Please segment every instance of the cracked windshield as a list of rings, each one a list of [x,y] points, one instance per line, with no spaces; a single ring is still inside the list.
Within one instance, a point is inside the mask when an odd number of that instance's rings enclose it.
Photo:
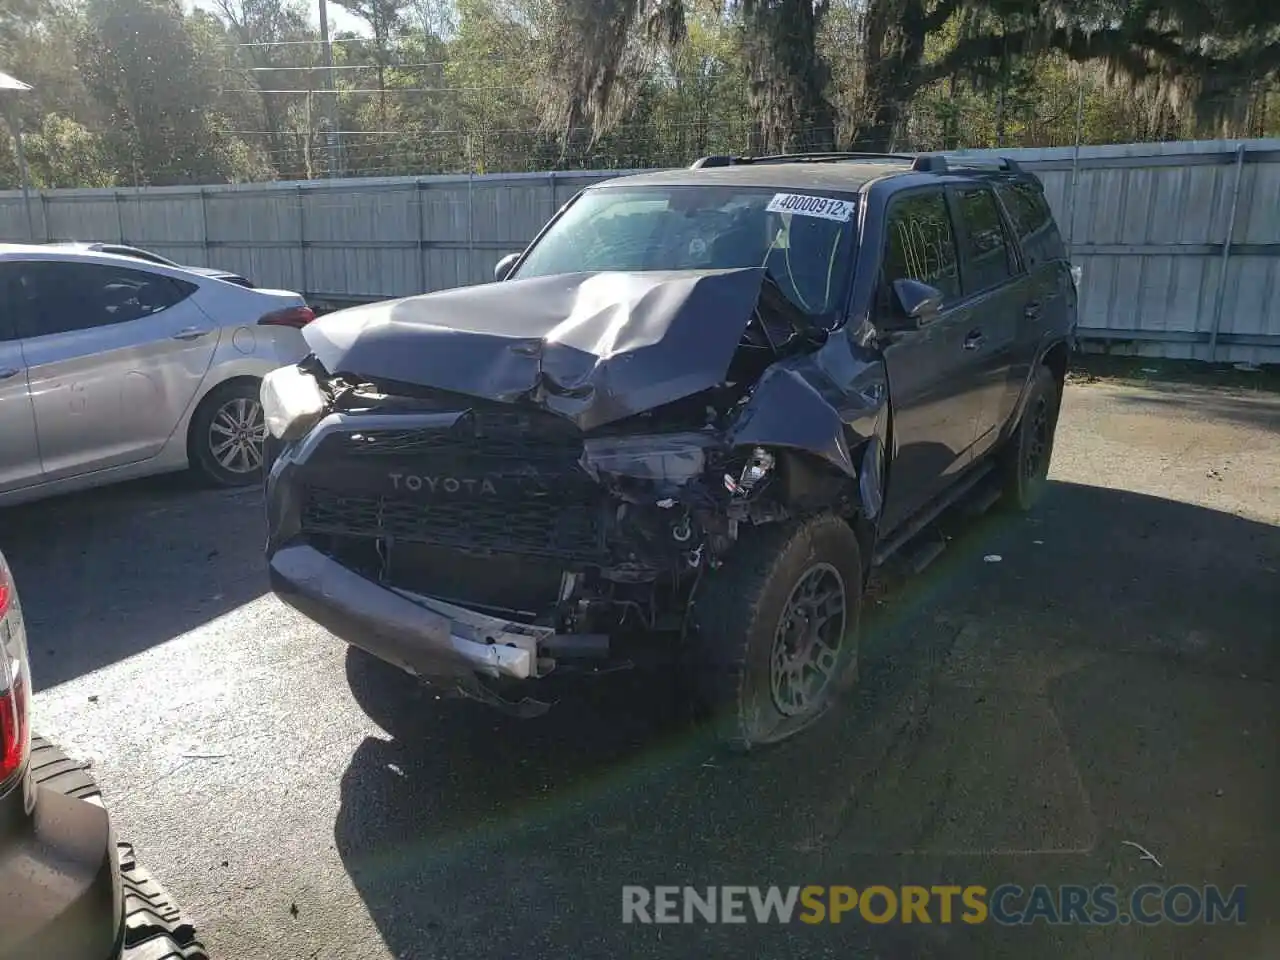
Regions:
[[[0,960],[389,960],[718,956],[930,960],[1280,958],[1280,282],[1280,8],[1247,0],[1003,4],[986,0],[0,0]]]

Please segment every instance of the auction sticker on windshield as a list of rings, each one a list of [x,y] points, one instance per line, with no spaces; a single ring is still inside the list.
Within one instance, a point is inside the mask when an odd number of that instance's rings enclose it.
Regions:
[[[785,193],[778,193],[773,196],[766,209],[773,213],[787,213],[817,217],[840,222],[849,222],[856,205],[851,201],[823,197]]]

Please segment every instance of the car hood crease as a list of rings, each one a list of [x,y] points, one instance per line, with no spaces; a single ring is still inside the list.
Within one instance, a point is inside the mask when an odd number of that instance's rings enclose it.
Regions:
[[[305,328],[304,335],[316,358],[329,373],[437,389],[499,402],[532,404],[564,417],[585,431],[695,394],[723,383],[746,328],[755,314],[765,276],[763,268],[715,271],[578,273],[477,285],[353,308],[322,317]]]

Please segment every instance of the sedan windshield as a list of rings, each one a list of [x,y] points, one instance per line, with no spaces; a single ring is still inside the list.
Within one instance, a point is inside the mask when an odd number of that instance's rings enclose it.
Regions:
[[[800,195],[771,190],[699,185],[596,189],[585,192],[548,230],[527,255],[513,276],[523,278],[578,272],[708,270],[764,267],[794,304],[807,314],[820,315],[835,311],[849,281],[856,196]]]

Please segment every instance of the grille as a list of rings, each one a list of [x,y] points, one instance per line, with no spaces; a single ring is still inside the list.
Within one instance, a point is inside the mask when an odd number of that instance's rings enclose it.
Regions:
[[[487,503],[417,502],[383,496],[356,496],[313,488],[307,492],[302,513],[303,533],[374,538],[391,537],[399,540],[471,550],[500,552],[592,562],[604,559],[598,510],[593,504],[552,502],[546,500]]]
[[[451,428],[378,429],[329,436],[302,472],[302,532],[360,538],[384,538],[486,554],[499,553],[599,563],[605,555],[602,491],[579,466],[583,437],[571,423],[541,411],[525,411],[502,405],[476,404]],[[435,497],[420,488],[415,495],[385,489],[386,477],[395,471],[477,479],[490,477],[504,494],[497,497]]]
[[[382,430],[334,435],[325,442],[324,453],[342,457],[359,458],[437,456],[443,453],[459,461],[491,463],[498,461],[516,461],[539,463],[576,461],[582,450],[582,436],[572,424],[550,414],[510,410],[471,409],[450,430],[422,429]]]

